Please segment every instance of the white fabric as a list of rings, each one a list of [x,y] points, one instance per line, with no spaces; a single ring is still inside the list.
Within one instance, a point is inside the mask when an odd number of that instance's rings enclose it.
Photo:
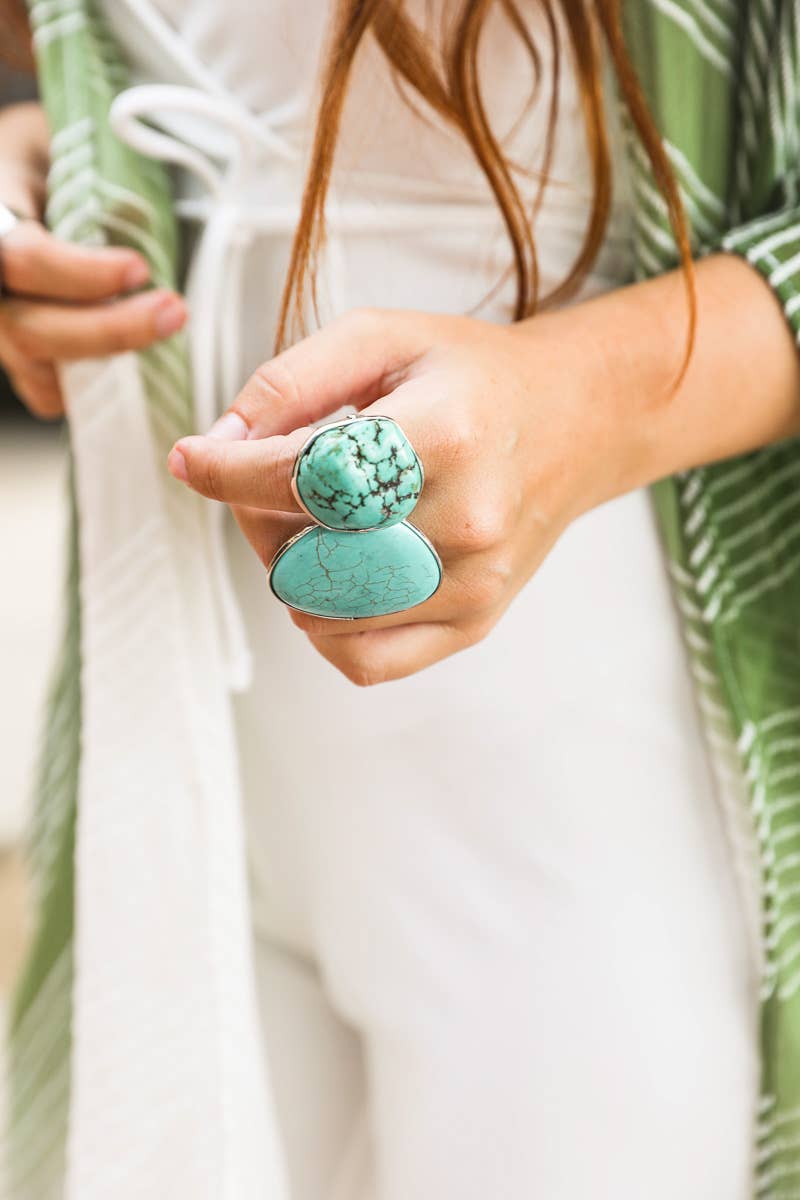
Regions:
[[[134,355],[64,367],[80,519],[82,676],[82,754],[76,856],[76,965],[73,1004],[72,1104],[70,1117],[66,1195],[71,1200],[189,1195],[204,1200],[245,1200],[284,1195],[282,1154],[274,1138],[274,1119],[256,1049],[258,1036],[249,938],[237,762],[214,605],[208,582],[205,517],[195,498],[170,484],[153,458],[144,396]]]
[[[363,694],[319,658],[267,593],[263,569],[232,527],[226,535],[253,655],[254,684],[234,705],[244,780],[268,1062],[289,1161],[293,1200],[436,1200],[536,1196],[738,1200],[748,1194],[750,1129],[756,1088],[754,976],[647,496],[637,492],[576,522],[485,644],[407,681]],[[190,273],[196,361],[204,353],[203,402],[226,403],[245,374],[268,355],[311,126],[314,77],[328,7],[317,0],[277,3],[115,0],[107,12],[129,51],[139,91],[114,110],[120,132],[133,137],[132,116],[146,112],[195,157],[179,175],[183,212],[206,229]],[[490,294],[509,257],[492,199],[459,139],[434,120],[423,125],[403,106],[374,46],[362,56],[348,108],[331,211],[331,248],[322,277],[328,312],[366,303],[509,318],[511,283]],[[579,247],[590,189],[575,81],[565,69],[553,176],[535,224],[544,291],[562,278]],[[518,122],[523,64],[499,18],[485,41],[489,102],[519,161],[537,162],[543,139],[542,104]],[[591,295],[627,277],[624,187],[604,249],[583,292]],[[166,82],[212,98],[216,111],[151,91]],[[220,1142],[205,1129],[203,1146],[213,1157]],[[217,1192],[250,1200],[276,1191]],[[413,4],[435,23],[439,5]],[[544,54],[541,94],[547,95],[550,63]],[[231,127],[248,161],[232,152]],[[158,946],[147,969],[159,971]]]
[[[413,678],[368,691],[356,690],[323,662],[282,616],[263,605],[264,580],[244,542],[234,549],[234,569],[257,667],[255,688],[236,701],[250,847],[262,1012],[294,1200],[539,1200],[642,1200],[748,1200],[752,1193],[752,1126],[758,1090],[757,980],[721,820],[705,759],[648,506],[629,500],[597,510],[574,524],[486,642]]]

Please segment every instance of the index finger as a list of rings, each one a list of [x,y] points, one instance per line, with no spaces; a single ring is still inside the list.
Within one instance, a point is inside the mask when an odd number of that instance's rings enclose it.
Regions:
[[[328,426],[314,428],[307,426],[290,434],[261,438],[228,439],[221,436],[198,436],[183,438],[175,446],[168,459],[168,467],[172,474],[206,497],[234,505],[289,513],[308,512],[314,520],[321,520],[319,514],[298,503],[292,484],[298,454],[311,435],[326,431]],[[392,480],[381,475],[373,459],[368,474],[361,475],[362,447],[356,446],[353,460],[339,450],[334,459],[335,468],[344,470],[341,484],[334,483],[330,475],[325,481],[329,487],[341,487],[342,504],[347,504],[346,492],[352,494],[360,504],[367,495],[381,495],[392,486]],[[432,465],[435,471],[437,457],[435,439],[427,437],[423,428],[420,438],[410,436],[406,422],[399,431],[404,441],[410,438],[413,453],[423,460],[425,472]],[[356,425],[372,417],[393,418],[388,410],[392,407],[387,397],[386,411],[360,413],[352,421]],[[396,446],[394,442],[390,450],[385,450],[385,464],[397,471]],[[341,421],[342,429],[351,429],[349,422]],[[335,428],[341,424],[335,421],[330,428]],[[394,395],[403,393],[402,386]]]
[[[296,456],[313,430],[306,428],[285,436],[281,435],[261,439],[229,441],[207,436],[192,436],[181,439],[170,453],[167,466],[174,477],[186,483],[205,497],[230,504],[275,511],[296,513],[301,511],[292,491],[291,482]]]
[[[55,237],[36,221],[26,220],[16,225],[2,240],[0,247],[0,275],[4,289],[17,295],[78,302],[90,302],[106,299],[144,285],[151,275],[145,259],[135,251],[120,247],[88,247],[63,241]]]

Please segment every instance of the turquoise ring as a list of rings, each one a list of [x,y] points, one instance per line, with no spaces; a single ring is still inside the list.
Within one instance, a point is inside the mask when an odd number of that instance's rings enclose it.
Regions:
[[[355,620],[398,613],[422,603],[435,593],[442,581],[442,564],[432,544],[417,528],[402,520],[388,528],[358,532],[333,530],[317,525],[305,528],[280,547],[269,566],[269,584],[274,595],[287,606],[302,613],[326,618]]]
[[[296,456],[291,484],[298,505],[315,522],[281,545],[270,565],[268,579],[273,594],[287,607],[309,615],[342,620],[354,620],[400,613],[426,601],[437,591],[442,579],[442,564],[430,540],[406,519],[417,504],[425,480],[422,463],[402,429],[391,417],[356,415],[315,428]]]
[[[406,519],[417,504],[424,482],[422,462],[397,422],[386,416],[356,416],[317,427],[296,455],[291,483],[294,496],[302,510],[319,526],[336,531],[365,532],[390,528]]]

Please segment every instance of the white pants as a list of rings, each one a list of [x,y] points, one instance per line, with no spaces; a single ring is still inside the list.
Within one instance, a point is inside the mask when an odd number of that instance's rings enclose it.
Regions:
[[[576,522],[485,644],[407,681],[368,691],[356,690],[322,661],[266,595],[262,571],[247,548],[235,553],[259,665],[260,682],[238,708],[251,841],[258,970],[267,1051],[297,1200],[749,1200],[758,1063],[755,969],[646,499],[636,494]]]

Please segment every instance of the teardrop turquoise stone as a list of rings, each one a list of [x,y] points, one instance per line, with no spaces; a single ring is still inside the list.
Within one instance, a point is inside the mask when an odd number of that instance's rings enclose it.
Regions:
[[[287,545],[274,561],[270,575],[270,586],[279,599],[294,608],[312,615],[340,618],[364,618],[395,613],[422,603],[436,591],[441,581],[441,567],[437,556],[424,536],[410,524],[403,522],[386,529],[357,533],[311,527]]]
[[[410,515],[422,491],[423,475],[419,458],[403,432],[393,419],[382,417],[367,417],[353,419],[320,431],[300,454],[295,482],[298,495],[311,516],[329,528],[344,530],[362,530],[390,527]]]

